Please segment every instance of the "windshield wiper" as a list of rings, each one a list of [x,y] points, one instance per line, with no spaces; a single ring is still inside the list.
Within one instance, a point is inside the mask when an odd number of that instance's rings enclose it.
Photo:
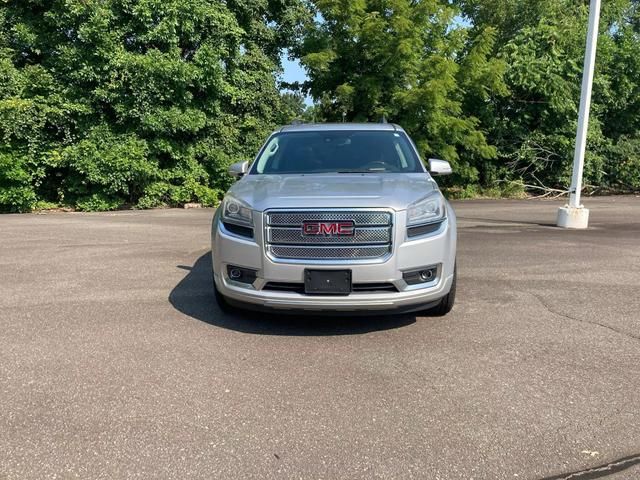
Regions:
[[[376,169],[349,169],[339,170],[335,173],[343,174],[358,173],[374,173],[387,172],[388,170],[383,168],[380,168]]]

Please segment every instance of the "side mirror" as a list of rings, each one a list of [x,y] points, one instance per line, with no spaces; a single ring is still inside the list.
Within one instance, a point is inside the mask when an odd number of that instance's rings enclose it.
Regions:
[[[434,176],[441,176],[448,175],[452,174],[452,169],[450,163],[446,161],[438,159],[432,159],[434,158],[428,160],[430,173]]]
[[[246,161],[242,162],[238,162],[233,164],[229,167],[228,172],[231,175],[235,177],[241,177],[245,175],[248,171],[249,163]]]

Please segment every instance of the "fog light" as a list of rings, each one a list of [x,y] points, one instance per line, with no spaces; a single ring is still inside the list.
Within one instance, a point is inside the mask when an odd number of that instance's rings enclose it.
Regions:
[[[434,276],[434,274],[433,270],[424,270],[419,273],[420,277],[420,278],[423,282],[427,282],[431,280]]]
[[[250,269],[232,265],[227,265],[227,274],[229,279],[235,282],[243,283],[248,285],[253,284],[257,277],[257,270]]]
[[[436,280],[438,269],[437,265],[432,267],[423,268],[405,272],[403,274],[403,278],[408,286],[417,285],[430,283]]]

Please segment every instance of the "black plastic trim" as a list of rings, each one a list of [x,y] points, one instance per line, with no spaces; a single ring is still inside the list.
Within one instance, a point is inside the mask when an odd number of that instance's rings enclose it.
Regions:
[[[407,234],[408,238],[414,238],[423,236],[431,234],[437,232],[443,226],[444,220],[440,221],[440,222],[423,225],[416,226],[407,228]]]
[[[252,239],[254,238],[254,228],[246,227],[227,222],[223,222],[223,225],[226,230],[236,235],[247,238]]]
[[[352,285],[352,293],[374,293],[378,292],[383,293],[398,292],[398,290],[394,284],[390,283],[357,283]],[[272,291],[280,291],[284,292],[305,294],[304,283],[286,282],[268,282],[263,288],[263,290]]]

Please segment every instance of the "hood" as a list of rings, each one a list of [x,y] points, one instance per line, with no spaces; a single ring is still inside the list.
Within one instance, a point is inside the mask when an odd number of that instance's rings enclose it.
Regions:
[[[368,174],[322,174],[300,175],[247,175],[232,186],[229,192],[237,198],[246,202],[253,210],[262,211],[273,208],[391,208],[397,211],[406,209],[408,205],[422,198],[436,188],[436,184],[427,173],[402,174],[398,173]]]

